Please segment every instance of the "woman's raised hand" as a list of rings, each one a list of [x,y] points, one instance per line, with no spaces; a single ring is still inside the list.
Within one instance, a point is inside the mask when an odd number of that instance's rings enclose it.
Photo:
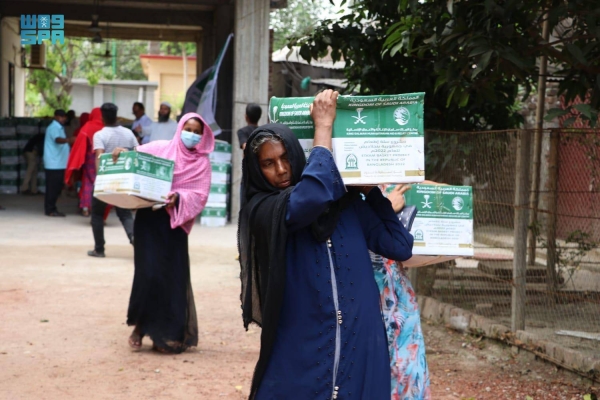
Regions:
[[[315,124],[315,128],[324,127],[332,127],[336,116],[336,110],[337,100],[339,93],[330,89],[328,89],[318,94],[315,98],[313,104],[310,105],[310,113]]]
[[[314,123],[315,129],[314,146],[324,146],[331,150],[332,148],[332,143],[331,139],[332,135],[333,123],[336,117],[336,110],[337,100],[339,93],[330,89],[320,92],[315,98],[314,101],[310,106],[310,113]]]

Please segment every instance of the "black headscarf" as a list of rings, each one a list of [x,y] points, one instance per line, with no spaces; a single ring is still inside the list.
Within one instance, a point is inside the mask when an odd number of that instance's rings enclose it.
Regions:
[[[240,257],[242,289],[241,295],[243,321],[245,329],[252,321],[262,327],[260,355],[254,373],[250,395],[250,399],[254,399],[266,370],[272,351],[276,336],[279,317],[284,296],[286,273],[286,248],[287,236],[286,219],[287,203],[295,184],[299,182],[306,163],[306,158],[298,140],[287,126],[280,124],[267,124],[258,128],[250,135],[245,149],[242,167],[245,204],[239,215],[238,238],[238,248]],[[262,173],[257,155],[252,151],[252,142],[257,138],[268,134],[276,135],[282,139],[292,170],[292,186],[282,190],[270,185]],[[313,235],[317,241],[323,242],[333,233],[342,210],[359,195],[353,192],[332,204],[311,226]]]

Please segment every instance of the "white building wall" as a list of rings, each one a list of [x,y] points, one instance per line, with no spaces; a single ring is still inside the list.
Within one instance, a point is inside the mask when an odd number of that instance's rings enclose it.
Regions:
[[[9,63],[15,64],[14,107],[14,116],[24,116],[25,110],[25,69],[21,67],[21,49],[19,29],[19,19],[6,17],[0,20],[0,86],[0,116],[5,117],[9,116]]]
[[[120,117],[133,120],[132,107],[134,102],[138,101],[140,90],[145,94],[145,103],[146,113],[149,117],[154,119],[153,101],[157,85],[155,82],[142,81],[114,81],[114,102],[119,109],[118,115]],[[101,81],[98,85],[91,87],[85,79],[77,79],[73,81],[73,87],[71,93],[72,99],[72,103],[70,108],[74,110],[78,116],[85,112],[90,112],[94,107],[99,107],[106,102],[113,102],[113,82]],[[59,84],[56,82],[54,87],[59,88]]]

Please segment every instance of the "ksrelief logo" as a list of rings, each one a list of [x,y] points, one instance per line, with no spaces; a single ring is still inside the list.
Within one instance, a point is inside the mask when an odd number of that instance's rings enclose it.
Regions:
[[[402,126],[406,125],[409,121],[410,117],[410,113],[408,109],[404,107],[398,107],[394,112],[394,118],[397,123]]]
[[[358,169],[358,161],[357,157],[353,154],[349,154],[346,159],[346,168],[347,170]]]
[[[462,198],[460,197],[454,197],[452,201],[452,207],[457,211],[458,211],[462,210],[464,206],[464,202]]]

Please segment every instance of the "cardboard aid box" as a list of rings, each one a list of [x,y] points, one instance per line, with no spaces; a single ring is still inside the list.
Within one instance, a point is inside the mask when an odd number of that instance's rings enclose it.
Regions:
[[[214,150],[209,154],[209,158],[212,163],[231,163],[232,159],[232,149],[231,144],[221,140],[215,140]]]
[[[174,168],[174,161],[153,156],[142,152],[131,151],[121,153],[119,158],[115,164],[110,153],[101,155],[94,188],[94,197],[121,208],[134,209],[148,207],[158,203],[164,203],[171,188]]]
[[[225,205],[220,206],[216,206],[208,207],[210,206],[205,207],[201,214],[201,226],[214,227],[221,227],[227,225],[227,210]]]
[[[406,205],[416,205],[418,211],[410,231],[414,238],[413,255],[444,256],[474,256],[473,207],[472,188],[468,186],[458,186],[414,184],[410,190],[405,193]],[[391,185],[386,188],[388,194],[395,186]]]
[[[356,185],[390,183],[410,183],[423,181],[425,165],[424,154],[424,132],[423,115],[424,93],[374,96],[339,96],[337,104],[337,112],[332,134],[333,151],[336,164],[346,185]],[[306,154],[307,158],[312,149],[314,134],[314,124],[308,109],[314,98],[279,98],[273,97],[270,102],[269,109],[271,121],[287,125],[297,136]]]
[[[210,190],[209,195],[207,201],[207,206],[210,204],[221,204],[226,206],[229,197],[228,188],[228,184],[219,184],[211,182]]]
[[[231,178],[231,163],[211,163],[211,184],[220,184],[225,185],[229,183]]]

